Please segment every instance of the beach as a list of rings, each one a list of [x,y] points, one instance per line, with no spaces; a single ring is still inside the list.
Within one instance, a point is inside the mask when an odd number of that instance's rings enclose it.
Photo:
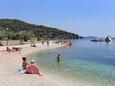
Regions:
[[[72,41],[73,45],[70,49],[70,47],[65,47],[65,44],[56,44],[52,42],[51,42],[49,46],[46,45],[48,44],[42,45],[42,43],[37,43],[36,46],[38,47],[30,47],[30,44],[22,45],[17,45],[9,46],[9,48],[15,47],[19,47],[23,49],[22,50],[21,52],[8,52],[4,51],[6,48],[6,46],[1,46],[0,49],[0,86],[114,86],[115,84],[114,80],[115,76],[115,72],[114,61],[115,61],[114,54],[115,43],[113,40],[113,44],[107,45],[104,43],[99,44],[101,45],[97,45],[97,43],[95,43],[85,40],[76,40]],[[36,63],[39,67],[40,69],[40,73],[44,76],[41,76],[33,74],[21,74],[17,72],[17,69],[21,67],[22,59],[23,55],[27,57],[27,61],[30,62],[32,59],[35,60],[35,65]],[[58,52],[59,52],[61,56],[61,60],[60,64],[57,65],[55,61],[55,58]],[[92,50],[92,53],[89,52],[91,52]]]
[[[45,45],[43,45],[41,43],[35,44],[38,46],[36,47],[30,47],[30,44],[25,45],[21,45],[9,46],[10,48],[13,47],[19,47],[23,48],[20,54],[20,52],[0,52],[0,65],[1,63],[0,68],[0,86],[70,86],[70,85],[62,80],[50,78],[50,74],[45,73],[45,71],[40,70],[40,71],[43,75],[44,76],[40,76],[32,74],[20,74],[16,72],[16,69],[19,67],[21,67],[22,60],[22,56],[25,56],[34,52],[44,51],[44,50],[56,48],[62,47],[65,45],[60,44],[56,44],[50,43],[50,45],[49,46]],[[5,47],[1,47],[1,50],[5,49]]]

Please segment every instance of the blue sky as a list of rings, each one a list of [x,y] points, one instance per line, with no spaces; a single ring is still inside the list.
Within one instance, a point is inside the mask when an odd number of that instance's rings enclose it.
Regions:
[[[103,36],[103,37],[108,35],[115,36],[115,0],[0,0],[0,18],[13,18],[23,20],[27,22],[36,24],[40,24],[52,27],[56,27],[60,29],[75,33],[77,33],[83,36],[87,36],[91,35],[98,36]]]

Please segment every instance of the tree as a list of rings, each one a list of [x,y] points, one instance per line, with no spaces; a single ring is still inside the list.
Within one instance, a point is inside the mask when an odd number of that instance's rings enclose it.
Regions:
[[[0,46],[2,46],[1,40],[5,38],[5,36],[4,35],[0,35]]]

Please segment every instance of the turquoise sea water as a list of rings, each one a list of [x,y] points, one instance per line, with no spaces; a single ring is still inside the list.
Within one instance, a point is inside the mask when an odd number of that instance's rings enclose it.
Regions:
[[[55,74],[59,76],[65,77],[65,78],[74,82],[75,86],[77,85],[76,82],[78,81],[84,83],[88,83],[94,86],[115,86],[115,40],[112,41],[112,43],[108,44],[104,42],[98,43],[100,42],[92,42],[89,40],[75,40],[71,42],[73,42],[73,46],[71,47],[67,47],[59,48],[51,50],[48,50],[44,52],[43,51],[39,53],[30,54],[29,59],[34,59],[39,65],[41,69],[48,72],[49,73]],[[60,57],[61,60],[59,64],[56,61],[56,57],[59,52],[61,56]]]

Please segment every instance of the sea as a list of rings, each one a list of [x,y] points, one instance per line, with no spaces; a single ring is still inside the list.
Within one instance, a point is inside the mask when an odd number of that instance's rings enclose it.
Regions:
[[[58,48],[50,50],[43,51],[36,53],[34,53],[28,56],[30,60],[31,59],[34,59],[35,61],[43,71],[45,71],[51,74],[58,75],[56,76],[64,77],[64,78],[69,80],[73,82],[75,86],[77,86],[77,82],[79,82],[84,83],[84,86],[85,86],[85,84],[89,84],[92,86],[115,86],[115,41],[114,39],[111,43],[101,42],[91,42],[90,40],[86,39],[81,39],[79,40],[72,40],[72,46],[70,47],[65,46],[67,47]],[[60,55],[60,61],[61,62],[57,63],[56,58],[59,53]]]

